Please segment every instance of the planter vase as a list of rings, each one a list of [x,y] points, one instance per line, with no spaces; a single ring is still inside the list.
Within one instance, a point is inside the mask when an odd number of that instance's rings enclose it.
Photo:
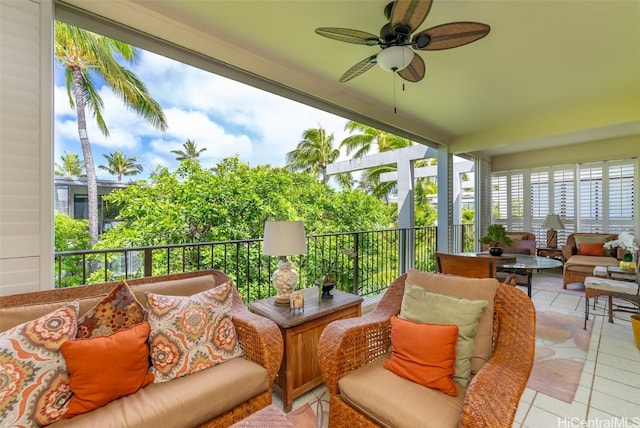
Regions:
[[[501,256],[503,253],[503,248],[499,247],[490,247],[489,249],[489,253],[493,256]]]
[[[631,323],[635,341],[635,345],[638,350],[640,351],[640,314],[632,314],[631,317]]]

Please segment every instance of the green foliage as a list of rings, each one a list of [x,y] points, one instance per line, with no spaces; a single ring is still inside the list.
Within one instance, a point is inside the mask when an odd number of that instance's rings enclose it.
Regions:
[[[89,249],[89,239],[88,224],[87,220],[78,220],[72,219],[64,213],[56,213],[54,219],[54,226],[55,230],[54,235],[54,239],[55,251],[63,251],[82,250]]]
[[[483,244],[488,244],[492,247],[496,246],[501,243],[509,247],[512,243],[512,241],[506,234],[506,230],[504,226],[500,224],[493,224],[488,227],[486,235],[479,239],[479,242]]]
[[[75,220],[64,214],[60,213],[56,213],[54,219],[54,239],[55,251],[62,251],[85,250],[90,248],[89,239],[88,222],[85,220]],[[59,284],[55,286],[66,287],[75,284],[82,283],[82,256],[73,256],[71,257],[65,257],[60,267],[58,258],[55,261],[54,268],[56,272],[60,271],[64,273]]]

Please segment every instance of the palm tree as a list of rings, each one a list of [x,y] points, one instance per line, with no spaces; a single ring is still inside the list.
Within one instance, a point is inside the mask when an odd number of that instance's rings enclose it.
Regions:
[[[171,153],[177,154],[176,160],[180,161],[189,160],[193,160],[199,157],[201,153],[207,150],[206,148],[198,149],[197,148],[195,141],[189,139],[183,144],[184,150],[172,150]]]
[[[164,131],[167,126],[165,117],[161,107],[149,94],[143,82],[131,71],[120,64],[115,57],[127,63],[133,63],[140,53],[137,49],[122,42],[87,31],[56,20],[55,25],[55,57],[65,68],[66,87],[71,107],[76,109],[78,130],[87,177],[89,229],[91,239],[90,244],[94,245],[98,238],[98,201],[96,175],[89,137],[87,131],[86,110],[94,117],[100,130],[106,136],[110,135],[102,113],[104,105],[95,82],[102,81],[120,97],[126,106],[132,109],[156,128]]]
[[[340,148],[345,148],[348,155],[352,153],[354,158],[362,157],[369,153],[376,144],[378,152],[383,152],[410,146],[412,145],[411,141],[405,138],[353,121],[349,121],[344,128],[353,134],[344,139],[340,144]],[[396,171],[397,169],[396,165],[386,165],[368,169],[363,175],[361,186],[369,191],[374,195],[384,200],[388,205],[389,201],[389,196],[396,188],[396,183],[380,183],[380,175],[384,173]]]
[[[342,189],[345,190],[352,190],[354,187],[355,181],[351,172],[342,172],[344,173],[339,173],[335,176],[337,181]]]
[[[379,152],[387,151],[400,148],[407,147],[412,145],[411,141],[405,138],[353,121],[349,121],[344,128],[352,133],[359,132],[345,138],[340,144],[340,148],[345,148],[348,155],[354,152],[353,157],[356,158],[363,157],[371,151],[373,145],[376,144]]]
[[[61,157],[61,163],[55,163],[55,176],[62,177],[70,178],[79,177],[84,177],[87,175],[83,174],[84,164],[76,153],[68,153],[64,151]]]
[[[333,147],[334,138],[333,134],[327,135],[323,127],[306,129],[302,135],[303,140],[299,142],[295,150],[291,151],[286,154],[286,158],[287,164],[285,168],[291,171],[304,171],[316,176],[320,175],[323,184],[327,184],[329,177],[327,173],[327,165],[335,161],[340,156],[340,151]]]
[[[107,166],[99,165],[99,168],[107,171],[112,175],[117,176],[118,183],[122,180],[122,176],[130,176],[140,174],[143,170],[143,166],[137,162],[136,156],[127,156],[119,151],[112,153],[103,155],[107,160],[108,164]]]

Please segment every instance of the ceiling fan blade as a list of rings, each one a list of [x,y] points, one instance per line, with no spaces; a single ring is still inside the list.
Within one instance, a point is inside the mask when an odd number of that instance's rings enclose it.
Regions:
[[[424,62],[422,58],[417,54],[416,54],[410,64],[405,68],[397,72],[399,76],[408,81],[413,82],[417,82],[423,79],[425,73],[426,67]]]
[[[432,5],[432,0],[396,0],[393,6],[390,19],[391,27],[395,32],[398,24],[406,24],[409,28],[409,34],[417,29],[424,21]]]
[[[339,80],[342,83],[346,82],[360,75],[375,66],[377,54],[364,59],[353,66],[342,75]]]
[[[379,44],[379,37],[373,34],[366,32],[353,29],[328,27],[316,28],[315,32],[319,35],[336,40],[349,43],[373,46]]]
[[[413,39],[416,44],[415,49],[424,50],[442,50],[462,46],[480,39],[486,36],[490,30],[490,26],[482,23],[470,22],[454,22],[433,27],[416,34]],[[425,35],[431,40],[422,48],[422,41],[426,40]]]

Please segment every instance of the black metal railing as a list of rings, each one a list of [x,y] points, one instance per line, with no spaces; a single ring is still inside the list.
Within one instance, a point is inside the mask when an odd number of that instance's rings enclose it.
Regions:
[[[127,248],[55,252],[55,274],[54,283],[57,288],[125,279],[215,268],[224,271],[233,279],[246,302],[276,294],[269,279],[277,266],[277,257],[265,256],[262,252],[262,239],[242,240]],[[366,297],[380,294],[402,270],[401,266],[412,266],[420,270],[435,271],[436,227],[422,227],[410,229],[394,229],[325,234],[308,236],[307,254],[290,257],[300,274],[300,287],[304,288],[314,286],[316,280],[331,270],[331,274],[336,277],[338,289]],[[454,226],[455,251],[474,251],[473,225]],[[405,243],[412,243],[408,251]]]

